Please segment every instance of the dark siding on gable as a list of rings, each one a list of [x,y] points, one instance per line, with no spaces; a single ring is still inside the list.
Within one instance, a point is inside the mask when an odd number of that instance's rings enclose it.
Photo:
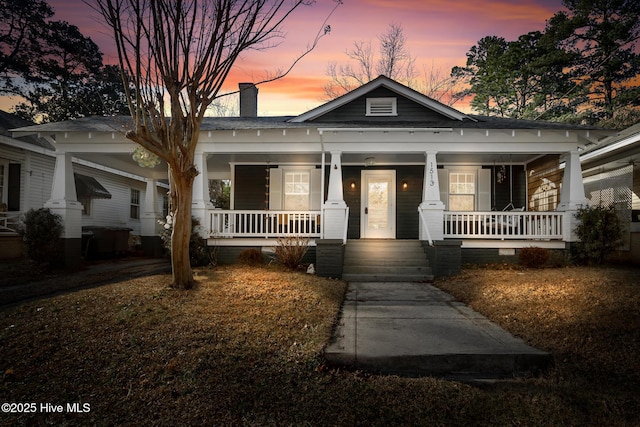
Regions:
[[[358,98],[349,103],[329,112],[318,118],[312,121],[317,123],[330,122],[398,122],[412,122],[419,121],[423,122],[436,121],[440,122],[449,119],[432,110],[414,102],[387,89],[382,87],[370,92],[366,95]],[[398,115],[391,117],[370,117],[366,116],[366,98],[393,97],[397,98],[397,109]]]
[[[265,197],[266,169],[265,165],[239,165],[235,167],[234,188],[234,209],[241,210],[265,210]]]

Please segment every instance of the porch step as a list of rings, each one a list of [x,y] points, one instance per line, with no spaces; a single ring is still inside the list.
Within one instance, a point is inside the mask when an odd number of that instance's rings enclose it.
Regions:
[[[353,240],[346,243],[342,278],[347,281],[356,282],[433,282],[433,275],[421,243],[416,240]]]

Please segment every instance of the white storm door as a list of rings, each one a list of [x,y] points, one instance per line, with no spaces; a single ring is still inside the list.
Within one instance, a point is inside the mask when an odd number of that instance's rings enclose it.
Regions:
[[[396,174],[395,170],[362,170],[361,175],[362,188],[361,195],[361,238],[378,238],[395,239],[395,220],[396,212],[395,208],[396,190]]]

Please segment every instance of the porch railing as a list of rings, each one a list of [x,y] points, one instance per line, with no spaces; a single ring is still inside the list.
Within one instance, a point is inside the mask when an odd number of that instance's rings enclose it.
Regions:
[[[210,237],[217,238],[248,237],[259,237],[268,238],[292,236],[315,237],[321,237],[321,211],[267,211],[245,210],[218,210],[209,212]]]
[[[0,235],[14,235],[18,234],[19,224],[21,216],[23,212],[10,211],[8,212],[0,212]]]
[[[563,238],[563,212],[530,212],[511,211],[507,212],[444,212],[444,238],[483,239],[535,239],[554,240]]]

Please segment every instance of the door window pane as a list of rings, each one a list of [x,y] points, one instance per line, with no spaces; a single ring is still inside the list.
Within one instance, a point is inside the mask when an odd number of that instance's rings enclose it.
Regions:
[[[389,189],[389,185],[388,181],[381,181],[377,182],[373,181],[369,181],[368,186],[368,227],[371,229],[383,229],[387,228],[389,220],[389,206],[388,202],[389,198],[388,193]]]

